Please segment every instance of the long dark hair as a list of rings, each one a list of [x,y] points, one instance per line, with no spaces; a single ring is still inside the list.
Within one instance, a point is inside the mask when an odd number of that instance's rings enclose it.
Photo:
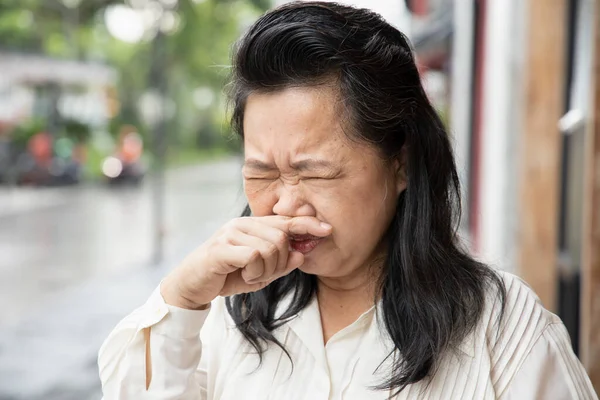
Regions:
[[[274,91],[292,86],[315,85],[333,81],[338,85],[350,128],[347,134],[376,146],[386,160],[396,160],[406,147],[407,188],[398,196],[396,212],[385,239],[389,241],[386,261],[381,274],[377,297],[381,302],[384,324],[399,356],[394,358],[389,378],[375,388],[397,392],[433,373],[444,352],[458,346],[477,324],[483,311],[487,289],[496,289],[504,305],[505,290],[501,279],[493,270],[470,257],[458,243],[457,230],[460,214],[460,187],[450,141],[444,126],[424,92],[408,39],[373,11],[324,2],[301,2],[287,4],[262,16],[238,43],[234,56],[230,94],[233,107],[232,125],[242,137],[245,102],[250,93]],[[238,295],[226,299],[228,311],[242,334],[262,356],[267,343],[272,342],[285,349],[274,337],[273,331],[305,308],[318,290],[316,277],[297,270],[258,292]],[[282,315],[275,315],[278,304],[286,294],[292,294],[292,301]],[[250,215],[248,206],[244,215]]]

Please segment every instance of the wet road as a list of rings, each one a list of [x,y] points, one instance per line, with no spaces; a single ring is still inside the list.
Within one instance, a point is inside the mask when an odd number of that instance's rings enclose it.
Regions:
[[[238,214],[243,203],[239,159],[229,159],[221,162],[171,171],[167,175],[165,230],[165,261],[157,266],[150,266],[153,242],[153,228],[151,187],[147,184],[140,188],[123,188],[91,187],[12,192],[0,191],[0,305],[0,380],[0,400],[15,399],[68,399],[89,400],[100,398],[95,357],[101,341],[120,318],[142,302],[168,270],[190,250],[205,239],[226,220]]]

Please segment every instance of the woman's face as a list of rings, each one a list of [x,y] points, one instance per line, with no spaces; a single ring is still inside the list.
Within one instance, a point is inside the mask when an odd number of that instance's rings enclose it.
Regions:
[[[375,256],[379,244],[393,217],[397,196],[406,186],[397,173],[398,165],[383,162],[373,147],[350,140],[344,135],[336,102],[338,97],[331,87],[305,88],[286,89],[266,94],[250,94],[245,108],[244,127],[245,163],[243,169],[245,192],[254,216],[278,215],[285,216],[313,216],[333,226],[333,235],[317,242],[316,248],[305,247],[305,262],[300,270],[324,278],[360,278]]]

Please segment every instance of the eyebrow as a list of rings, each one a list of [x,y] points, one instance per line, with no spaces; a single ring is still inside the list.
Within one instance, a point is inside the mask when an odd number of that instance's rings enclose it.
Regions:
[[[306,158],[308,159],[299,160],[291,163],[290,166],[294,169],[299,171],[316,170],[333,169],[334,165],[330,162],[326,160],[320,159]],[[244,167],[250,168],[261,171],[272,171],[277,169],[274,165],[264,162],[260,160],[251,158],[244,161]]]
[[[250,168],[261,171],[271,171],[277,168],[271,164],[269,164],[264,162],[257,159],[246,159],[243,166],[245,168]]]
[[[299,160],[290,164],[290,166],[294,169],[301,171],[314,170],[333,169],[334,165],[330,162],[326,160],[320,159],[315,159],[309,158],[307,159]]]

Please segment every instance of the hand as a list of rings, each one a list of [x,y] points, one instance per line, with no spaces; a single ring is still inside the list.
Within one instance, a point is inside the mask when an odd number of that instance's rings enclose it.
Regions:
[[[226,224],[206,242],[187,257],[180,266],[167,276],[161,285],[161,293],[167,303],[181,308],[196,309],[204,308],[217,296],[228,296],[241,293],[247,293],[260,290],[275,280],[286,275],[303,264],[305,255],[289,249],[289,235],[302,235],[307,234],[322,237],[330,236],[332,228],[313,217],[295,217],[267,216],[265,217],[247,217],[237,218]]]

